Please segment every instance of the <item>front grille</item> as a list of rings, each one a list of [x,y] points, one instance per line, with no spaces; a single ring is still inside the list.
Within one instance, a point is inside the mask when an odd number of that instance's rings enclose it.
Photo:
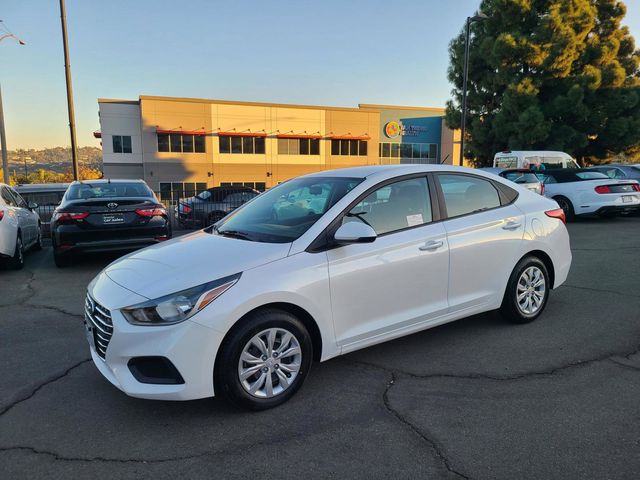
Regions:
[[[88,320],[91,324],[96,351],[101,358],[105,359],[107,347],[113,334],[113,328],[112,319],[109,310],[105,308],[98,303],[87,293],[85,301],[85,312]]]

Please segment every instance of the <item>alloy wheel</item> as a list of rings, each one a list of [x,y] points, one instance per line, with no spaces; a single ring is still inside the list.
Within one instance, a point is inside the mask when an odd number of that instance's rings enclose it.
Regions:
[[[302,351],[298,339],[290,332],[283,328],[269,328],[258,333],[249,340],[242,350],[238,364],[238,378],[244,390],[254,397],[263,398],[272,398],[281,394],[291,386],[298,375],[302,361]]]
[[[533,315],[538,312],[543,305],[546,293],[546,283],[544,275],[540,268],[536,266],[530,266],[523,271],[517,283],[517,304],[520,311],[526,315]]]

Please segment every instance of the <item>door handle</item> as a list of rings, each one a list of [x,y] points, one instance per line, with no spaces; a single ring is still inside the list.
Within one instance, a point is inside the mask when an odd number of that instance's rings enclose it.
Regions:
[[[521,227],[521,223],[512,221],[508,221],[502,228],[502,229],[507,230],[515,230]]]
[[[442,247],[444,245],[443,241],[428,241],[423,245],[419,247],[419,250],[424,251],[432,251]]]

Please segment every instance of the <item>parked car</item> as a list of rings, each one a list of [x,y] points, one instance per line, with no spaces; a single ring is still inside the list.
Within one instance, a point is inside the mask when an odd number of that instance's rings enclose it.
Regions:
[[[95,252],[132,250],[170,239],[172,234],[171,227],[166,210],[143,180],[102,180],[74,181],[67,190],[59,207],[55,210],[51,220],[51,231],[55,264],[59,267],[64,267],[71,263],[78,252]]]
[[[188,226],[198,226],[205,227],[218,221],[237,208],[261,193],[249,187],[237,186],[226,186],[224,187],[215,187],[208,189],[189,199],[181,199],[176,209],[175,216],[179,223]]]
[[[116,387],[136,398],[183,400],[223,395],[245,408],[258,409],[273,407],[289,399],[301,387],[312,363],[475,314],[498,308],[508,320],[523,324],[539,317],[548,301],[550,290],[564,283],[572,261],[563,210],[552,200],[516,187],[508,180],[472,169],[439,165],[388,165],[324,171],[290,180],[269,190],[210,227],[134,253],[111,264],[89,284],[86,300],[86,331],[92,358],[99,371]],[[272,215],[283,199],[296,198],[297,214]]]
[[[579,215],[589,215],[614,216],[620,213],[637,211],[640,207],[640,186],[636,180],[613,180],[602,173],[594,170],[586,169],[575,170],[571,169],[548,170],[536,173],[543,181],[545,185],[545,196],[555,199],[563,210],[568,221]]]
[[[50,220],[54,210],[60,203],[69,185],[68,183],[49,183],[47,184],[26,184],[16,185],[15,190],[29,203],[34,203],[38,205],[37,210],[41,223],[43,235],[48,236],[50,231]]]
[[[572,168],[576,169],[580,168],[576,161],[569,155],[565,152],[553,151],[505,151],[495,153],[493,165],[494,168],[526,169],[537,170],[566,168],[568,169]]]
[[[491,168],[483,168],[482,170],[498,175],[537,193],[537,194],[544,195],[544,184],[540,178],[535,173],[535,172],[528,169],[513,169]]]
[[[42,248],[41,223],[37,211],[37,204],[28,204],[21,195],[8,185],[0,183],[0,260],[11,268],[20,269],[24,267],[24,252],[30,248],[38,250]]]
[[[603,165],[590,167],[590,170],[596,171],[606,174],[609,178],[618,179],[630,179],[640,181],[640,165],[620,164],[611,164],[607,165]]]

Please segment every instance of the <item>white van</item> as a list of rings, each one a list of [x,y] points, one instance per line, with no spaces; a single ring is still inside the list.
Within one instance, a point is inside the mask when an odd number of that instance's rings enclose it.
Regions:
[[[572,157],[566,153],[557,151],[505,151],[494,154],[493,168],[524,168],[534,170],[538,170],[558,168],[580,168],[576,161]]]

